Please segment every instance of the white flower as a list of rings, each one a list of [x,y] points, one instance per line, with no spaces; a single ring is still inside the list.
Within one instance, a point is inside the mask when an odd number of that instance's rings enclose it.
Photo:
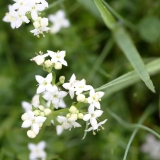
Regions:
[[[101,101],[101,97],[103,97],[104,93],[105,92],[95,92],[94,88],[93,90],[92,88],[90,91],[90,97],[88,97],[88,103],[92,104],[98,109],[100,109],[100,105],[99,101]]]
[[[61,64],[67,66],[67,62],[64,60],[65,54],[66,56],[66,51],[61,51],[55,52],[48,50],[47,51],[51,58],[52,63],[60,62]]]
[[[35,28],[36,29],[29,31],[34,34],[34,35],[39,37],[39,34],[42,34],[44,36],[43,32],[47,32],[50,28],[46,26],[48,26],[48,18],[44,18],[38,17],[34,23],[33,24]]]
[[[29,110],[29,111],[26,112],[27,115],[25,116],[28,116],[28,120],[27,118],[22,124],[22,128],[26,128],[31,127],[31,131],[32,129],[36,135],[37,134],[39,133],[39,130],[41,126],[46,119],[46,117],[40,116],[35,117],[33,112]]]
[[[63,129],[67,129],[71,130],[72,127],[75,127],[73,128],[77,127],[81,127],[81,125],[79,123],[75,122],[76,121],[72,118],[67,118],[63,116],[57,116],[57,120],[60,124],[61,122],[61,125]]]
[[[70,79],[69,82],[70,83],[65,83],[62,85],[65,89],[69,90],[70,97],[73,99],[74,95],[74,93],[76,90],[76,85],[78,82],[76,79],[76,78],[75,74],[73,74]]]
[[[32,105],[29,103],[25,101],[22,101],[21,104],[23,109],[27,112],[28,110],[32,110]]]
[[[47,55],[49,54],[44,54],[42,55],[37,55],[37,56],[32,58],[31,61],[35,61],[37,64],[38,65],[44,64],[42,63],[45,61],[45,57],[49,56]]]
[[[44,78],[41,76],[37,75],[35,76],[36,80],[39,84],[39,87],[37,89],[37,94],[44,92],[46,89],[46,91],[50,91],[50,90],[52,87],[51,83],[52,81],[52,73],[51,73],[49,74],[48,74],[46,78]]]
[[[159,160],[160,156],[160,141],[156,140],[156,139],[153,135],[149,134],[146,136],[146,141],[141,147],[142,152],[148,153],[149,154],[151,158],[158,160]]]
[[[86,85],[86,83],[85,79],[83,79],[77,83],[76,88],[76,95],[78,95],[84,91],[87,91],[92,89],[94,88],[90,85]]]
[[[89,119],[91,124],[93,128],[93,130],[94,130],[98,128],[97,120],[96,119],[102,115],[103,111],[101,110],[95,110],[94,112],[94,106],[92,105],[90,105],[88,109],[88,114],[84,115],[83,120],[85,121],[89,121]]]
[[[23,14],[27,14],[26,13],[29,9],[27,4],[27,0],[14,0],[15,2],[13,5],[13,7],[14,9],[19,11],[23,13]]]
[[[31,12],[31,16],[33,20],[36,20],[38,17],[38,13],[39,11],[43,11],[45,8],[46,7],[42,4],[38,4],[37,5],[36,0],[28,0],[28,7],[29,7],[28,11]]]
[[[98,127],[101,127],[103,129],[102,125],[108,120],[106,119],[103,121],[98,123],[97,125],[97,129],[93,127],[93,126],[86,130],[84,131],[88,131],[86,132],[93,130],[94,131],[95,130],[99,130]]]
[[[46,151],[45,153],[44,149],[46,145],[45,141],[42,141],[40,142],[36,145],[32,143],[29,143],[28,145],[29,151],[30,149],[29,160],[37,160],[37,158],[41,158],[39,159],[44,160],[46,159]]]
[[[53,23],[53,26],[51,28],[51,33],[55,33],[59,32],[61,28],[66,28],[70,26],[70,25],[69,21],[65,18],[65,12],[63,10],[59,10],[54,16],[53,14],[48,16],[49,20]]]
[[[51,86],[53,87],[49,90],[51,91],[49,92],[44,93],[43,98],[46,100],[51,101],[56,109],[58,109],[59,105],[59,104],[63,97],[64,98],[67,94],[67,92],[63,91],[59,91],[57,86],[53,85],[55,86]]]

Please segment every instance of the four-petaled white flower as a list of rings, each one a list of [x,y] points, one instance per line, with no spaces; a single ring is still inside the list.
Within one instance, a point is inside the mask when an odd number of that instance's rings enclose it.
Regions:
[[[39,84],[39,87],[37,89],[37,94],[41,93],[45,91],[50,91],[52,87],[51,83],[52,81],[52,73],[51,73],[49,74],[48,74],[46,78],[44,78],[41,76],[37,75],[35,76],[36,80]]]
[[[73,99],[74,95],[74,93],[76,90],[76,86],[77,82],[75,74],[73,74],[70,79],[69,82],[70,83],[65,83],[62,85],[65,89],[69,90],[69,94],[72,99]]]
[[[75,89],[76,91],[76,95],[78,95],[84,91],[87,91],[92,89],[94,88],[90,85],[86,85],[86,83],[85,79],[80,80],[82,81],[78,81],[75,87],[77,87]]]
[[[51,33],[55,33],[54,34],[60,31],[61,28],[66,28],[70,26],[70,25],[69,21],[65,18],[65,12],[63,10],[59,10],[54,16],[53,14],[48,16],[49,20],[53,23],[53,27],[52,25],[50,32],[51,30]]]
[[[88,132],[92,130],[94,131],[95,130],[100,130],[98,128],[101,127],[103,129],[102,125],[108,120],[106,118],[104,121],[100,122],[97,124],[97,128],[95,128],[93,126],[89,128],[86,130],[84,130]]]
[[[42,160],[46,160],[46,151],[45,153],[44,149],[46,145],[45,141],[43,141],[39,142],[36,146],[36,144],[30,143],[28,145],[29,151],[30,149],[29,160],[37,160],[39,158]]]
[[[99,91],[101,92],[95,92],[94,88],[93,90],[92,88],[90,91],[90,97],[88,97],[88,103],[89,103],[93,105],[98,109],[100,109],[100,105],[99,101],[101,101],[101,97],[103,97],[104,93],[104,92]]]
[[[44,93],[43,97],[44,99],[52,102],[54,106],[54,108],[58,109],[59,105],[61,101],[67,94],[68,93],[64,91],[60,91],[57,86],[54,85],[54,87],[53,85],[51,89],[50,87],[50,92],[48,92]]]
[[[37,134],[39,133],[39,130],[43,123],[46,119],[46,117],[41,116],[37,116],[37,118],[31,110],[29,110],[25,113],[24,113],[26,117],[26,118],[22,124],[22,128],[26,128],[31,127],[31,131],[32,129],[36,135]]]
[[[97,120],[96,119],[102,115],[103,111],[101,110],[94,110],[94,106],[92,105],[90,105],[88,109],[88,112],[85,116],[84,114],[83,120],[85,121],[89,121],[90,119],[90,122],[93,128],[93,130],[96,130],[98,127]]]
[[[76,128],[77,127],[81,127],[81,125],[75,121],[76,120],[72,118],[68,118],[63,116],[57,116],[57,120],[60,124],[61,122],[61,125],[63,129],[67,129],[71,130],[72,127]]]
[[[67,62],[64,60],[65,54],[66,56],[66,51],[61,51],[55,52],[48,50],[47,51],[51,58],[52,63],[56,63],[59,62],[63,65],[67,66]]]

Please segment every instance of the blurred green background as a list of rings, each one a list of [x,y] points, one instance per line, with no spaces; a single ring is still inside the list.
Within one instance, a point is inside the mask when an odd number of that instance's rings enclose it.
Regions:
[[[41,140],[45,140],[47,144],[46,152],[49,160],[55,159],[60,160],[118,160],[122,159],[129,139],[134,130],[125,127],[112,117],[107,108],[127,122],[132,123],[137,123],[148,106],[155,108],[154,113],[147,117],[144,124],[159,133],[160,132],[159,125],[159,111],[158,109],[160,85],[159,86],[160,75],[158,74],[151,77],[156,89],[155,95],[146,87],[142,81],[121,90],[104,98],[101,105],[104,112],[101,119],[108,119],[105,125],[105,129],[98,132],[95,136],[89,133],[85,139],[81,140],[83,136],[85,124],[80,128],[74,129],[70,131],[65,131],[61,136],[56,136],[55,126],[47,127],[44,133],[39,135],[34,140],[28,138],[26,134],[26,130],[21,128],[22,121],[20,117],[23,112],[21,105],[21,101],[30,101],[36,91],[36,86],[35,75],[39,75],[46,76],[46,73],[30,59],[35,56],[35,52],[41,51],[45,53],[48,50],[56,51],[59,50],[66,50],[66,59],[68,63],[68,67],[63,67],[63,69],[56,72],[58,76],[64,75],[67,81],[74,72],[78,79],[86,79],[87,83],[96,88],[128,72],[134,70],[128,61],[114,42],[111,32],[106,28],[96,7],[92,0],[68,0],[60,1],[56,4],[42,13],[43,17],[54,13],[60,9],[65,10],[67,17],[72,25],[68,28],[63,29],[55,35],[49,33],[40,38],[34,37],[30,32],[33,28],[32,24],[23,24],[20,28],[12,30],[9,23],[1,21],[0,26],[0,160],[27,160],[29,152],[27,146],[28,142],[37,143]],[[126,0],[107,0],[106,2],[131,25],[126,27],[142,57],[145,63],[149,62],[159,57],[160,51],[160,1],[146,0],[145,1],[139,0],[130,1]],[[130,148],[127,159],[132,160],[153,160],[148,155],[141,152],[140,147],[145,140],[146,131],[139,130]],[[5,14],[8,10],[8,4],[12,4],[12,1],[0,1],[0,19],[2,20]],[[48,0],[49,5],[54,2],[52,0]],[[118,24],[126,26],[120,20]],[[100,58],[101,62],[96,60]]]

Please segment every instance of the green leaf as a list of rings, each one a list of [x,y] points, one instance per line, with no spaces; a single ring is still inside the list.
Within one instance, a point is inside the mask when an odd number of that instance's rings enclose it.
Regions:
[[[102,0],[95,0],[95,3],[100,12],[105,23],[108,28],[112,31],[116,42],[127,58],[128,59],[135,70],[144,82],[149,89],[153,92],[155,92],[155,90],[152,82],[143,62],[139,54],[130,37],[127,32],[126,32],[124,28],[121,27],[116,25],[116,22],[114,18],[108,10],[103,4],[101,1]]]
[[[108,96],[112,94],[129,86],[139,81],[140,79],[140,78],[136,72],[135,71],[131,71],[133,72],[130,72],[121,76],[114,80],[96,89],[96,91],[103,90],[105,90],[105,96]],[[160,58],[155,60],[154,60],[146,65],[148,71],[150,75],[153,75],[159,72],[160,72]]]
[[[109,29],[114,30],[116,26],[116,21],[112,15],[106,8],[102,3],[101,0],[94,0],[95,3],[100,12],[103,19],[106,25]]]
[[[124,28],[121,27],[119,28],[113,33],[116,41],[118,45],[121,49],[127,58],[130,62],[137,73],[141,78],[149,89],[153,92],[155,92],[155,91],[152,81],[151,82],[150,77],[142,60],[139,54],[130,37],[127,32],[126,32]]]

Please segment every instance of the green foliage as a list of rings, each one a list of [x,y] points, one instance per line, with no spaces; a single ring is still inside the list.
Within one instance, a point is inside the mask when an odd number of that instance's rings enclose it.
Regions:
[[[66,10],[67,18],[71,21],[71,26],[54,35],[49,33],[40,38],[34,37],[29,31],[33,29],[32,24],[24,24],[18,29],[11,29],[10,25],[2,21],[0,27],[0,120],[0,160],[28,160],[29,151],[27,147],[28,143],[37,143],[42,140],[46,141],[47,145],[46,149],[48,160],[73,160],[77,159],[82,160],[118,160],[123,159],[125,154],[126,159],[136,160],[140,159],[145,160],[151,159],[148,155],[141,152],[140,146],[144,143],[146,134],[150,132],[158,137],[160,132],[159,125],[159,111],[158,107],[160,87],[159,83],[160,77],[160,61],[159,57],[160,49],[160,45],[159,40],[160,34],[159,30],[160,26],[160,8],[159,1],[155,2],[151,0],[144,1],[138,0],[133,1],[121,0],[111,0],[105,1],[95,0],[96,6],[92,0],[79,0],[75,1],[65,0],[59,0],[55,1],[47,0],[51,7],[45,10],[42,14],[46,16],[55,12],[60,9]],[[30,101],[35,93],[37,86],[35,79],[35,75],[47,75],[42,69],[30,60],[39,51],[46,52],[46,50],[66,50],[66,59],[68,63],[68,67],[64,67],[61,71],[57,72],[57,77],[64,75],[67,82],[74,72],[78,79],[86,79],[87,84],[90,84],[99,90],[105,91],[105,96],[102,100],[103,119],[109,119],[104,125],[105,129],[98,132],[95,136],[91,133],[87,134],[84,140],[82,140],[84,132],[85,122],[82,128],[77,128],[70,131],[66,130],[62,135],[57,136],[55,126],[45,126],[40,134],[34,139],[29,139],[26,134],[26,130],[21,128],[22,120],[20,118],[23,112],[21,105],[21,101]],[[7,11],[7,6],[13,1],[0,1],[1,10],[0,17],[1,21]],[[151,90],[154,91],[153,83],[155,87],[156,93],[153,93],[142,83],[141,78]],[[71,105],[69,99],[64,99],[69,107]],[[103,17],[105,23],[111,30],[107,29],[102,20]],[[103,11],[101,19],[98,9]],[[129,61],[121,54],[122,51]],[[144,120],[142,117],[147,114]],[[140,124],[140,119],[143,119]]]

